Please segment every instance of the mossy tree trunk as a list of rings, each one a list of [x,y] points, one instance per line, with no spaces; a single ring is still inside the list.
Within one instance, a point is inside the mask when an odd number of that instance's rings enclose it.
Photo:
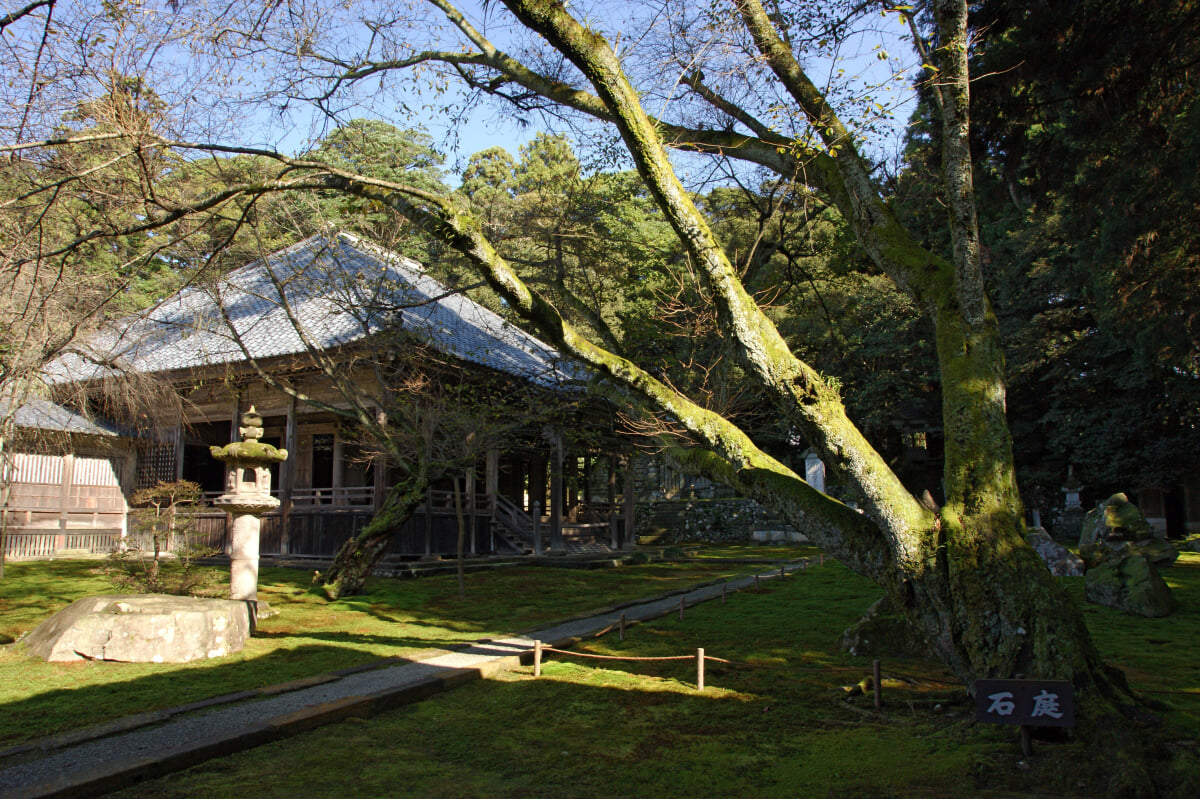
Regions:
[[[382,560],[393,537],[424,500],[428,484],[424,473],[419,473],[392,487],[380,508],[362,529],[344,543],[337,553],[331,567],[321,576],[322,586],[327,597],[332,600],[359,593],[373,570]]]

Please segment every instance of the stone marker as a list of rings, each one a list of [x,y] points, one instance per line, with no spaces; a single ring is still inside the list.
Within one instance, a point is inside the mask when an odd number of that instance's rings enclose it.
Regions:
[[[91,660],[134,662],[175,663],[223,656],[240,651],[252,631],[248,604],[240,601],[195,598],[157,594],[141,595],[106,595],[80,599],[53,615],[21,641],[20,647],[30,655],[57,662]]]

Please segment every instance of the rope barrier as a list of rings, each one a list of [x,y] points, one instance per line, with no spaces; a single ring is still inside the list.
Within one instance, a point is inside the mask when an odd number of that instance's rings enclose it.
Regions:
[[[541,652],[555,652],[576,657],[601,660],[639,662],[662,661],[677,661],[694,659],[693,655],[677,656],[639,657],[630,657],[608,656],[563,650],[542,645]],[[715,660],[711,656],[708,660]]]
[[[860,672],[862,667],[814,667],[751,663],[706,655],[704,648],[698,648],[695,655],[642,657],[601,655],[559,649],[545,645],[539,640],[534,640],[534,677],[540,677],[543,653],[552,652],[579,658],[608,661],[647,662],[695,661],[697,670],[697,690],[704,691],[704,661],[749,668],[797,671]],[[622,642],[628,622],[623,612],[617,624],[610,625],[590,636],[598,638],[617,628]],[[678,608],[679,618],[683,621],[686,604],[686,593],[680,597]],[[724,605],[727,600],[727,581],[721,584],[721,600]],[[779,579],[787,578],[785,565],[780,565]],[[760,574],[754,574],[754,585],[756,592],[760,585]],[[809,563],[806,557],[801,564],[801,569],[807,569]],[[874,681],[878,687],[881,680],[876,675]],[[878,676],[878,661],[875,661],[875,672]],[[822,554],[819,562],[823,566],[824,558]]]
[[[667,656],[615,656],[564,650],[544,645],[541,641],[535,641],[534,656],[534,676],[540,678],[543,654],[547,652],[553,652],[578,658],[605,661],[640,662],[668,662],[695,661],[697,670],[697,690],[704,691],[704,665],[706,661],[740,667],[786,671],[802,671],[831,673],[840,672],[858,673],[862,671],[862,667],[834,667],[826,666],[812,667],[770,664],[758,664],[706,655],[703,648],[698,648],[695,655]],[[876,676],[873,681],[879,687],[882,681]]]

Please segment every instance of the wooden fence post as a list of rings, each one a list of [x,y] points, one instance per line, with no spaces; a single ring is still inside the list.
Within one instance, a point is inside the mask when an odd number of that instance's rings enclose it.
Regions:
[[[539,640],[535,640],[534,645],[534,677],[541,677],[542,655],[542,642]]]
[[[705,682],[704,663],[705,657],[703,648],[697,648],[697,690],[702,692],[705,688]]]
[[[874,705],[877,710],[882,709],[881,682],[881,668],[879,659],[873,660],[873,677],[874,699]]]
[[[623,642],[625,637],[626,617],[626,613],[621,613],[619,621],[619,641]]]
[[[679,620],[682,622],[684,619],[685,597],[681,596],[679,606]]]
[[[758,593],[760,589],[760,579],[758,573],[755,576],[755,592]]]
[[[726,604],[727,598],[727,583],[722,583],[722,605]]]
[[[534,541],[534,555],[540,558],[543,554],[543,548],[541,528],[541,508],[540,503],[535,501],[532,505],[531,509],[532,513],[532,533]]]
[[[782,579],[786,577],[785,565],[781,565],[780,568],[780,578]]]

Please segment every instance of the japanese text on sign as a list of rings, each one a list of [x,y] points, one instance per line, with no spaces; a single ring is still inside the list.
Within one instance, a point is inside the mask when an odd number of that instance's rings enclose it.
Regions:
[[[1041,726],[1074,726],[1074,706],[1072,685],[1066,681],[1030,680],[978,680],[976,684],[976,720],[983,723]]]

